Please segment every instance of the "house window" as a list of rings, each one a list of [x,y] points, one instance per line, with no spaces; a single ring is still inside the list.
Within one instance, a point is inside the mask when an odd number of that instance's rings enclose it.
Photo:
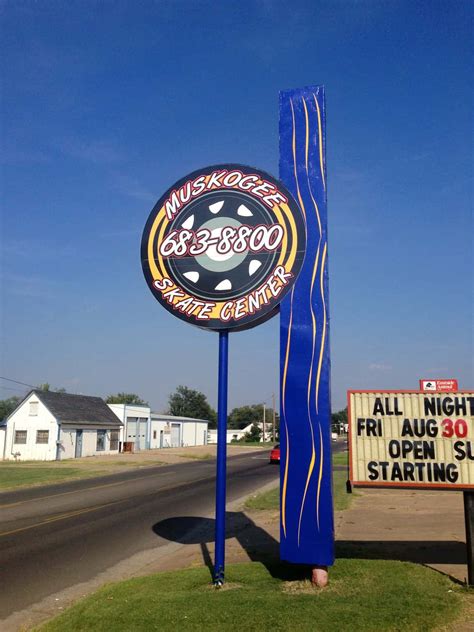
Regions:
[[[153,432],[153,439],[157,439],[157,432],[155,429]]]
[[[106,437],[106,431],[104,430],[98,430],[97,433],[97,441],[96,450],[99,451],[104,451],[105,449]]]
[[[37,416],[38,414],[38,402],[32,401],[29,405],[29,415],[32,416]]]
[[[26,444],[27,442],[27,431],[25,430],[19,430],[15,431],[14,443],[17,444]]]
[[[119,431],[115,430],[112,430],[110,434],[110,450],[118,450],[119,445]]]
[[[49,438],[49,430],[37,430],[36,437],[36,443],[39,444],[48,444]]]

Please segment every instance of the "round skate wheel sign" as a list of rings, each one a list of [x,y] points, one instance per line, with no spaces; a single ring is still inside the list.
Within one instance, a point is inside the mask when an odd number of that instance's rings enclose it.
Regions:
[[[141,261],[147,283],[155,298],[170,312],[181,319],[206,329],[217,330],[235,330],[253,327],[274,315],[282,298],[286,295],[295,281],[303,262],[306,242],[305,222],[299,206],[281,183],[265,172],[241,165],[227,164],[203,168],[181,179],[168,190],[153,208],[144,229],[141,247]]]

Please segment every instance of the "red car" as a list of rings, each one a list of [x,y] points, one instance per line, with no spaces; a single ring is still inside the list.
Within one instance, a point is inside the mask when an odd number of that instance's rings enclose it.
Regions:
[[[275,447],[271,450],[270,457],[270,464],[276,463],[279,464],[280,462],[280,445],[278,444],[274,446]]]

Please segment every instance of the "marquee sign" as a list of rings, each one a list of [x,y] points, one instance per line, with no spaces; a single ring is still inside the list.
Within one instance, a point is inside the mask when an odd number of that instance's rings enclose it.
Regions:
[[[281,183],[263,171],[237,164],[223,164],[200,169],[179,180],[163,195],[151,212],[143,233],[141,248],[142,267],[149,288],[161,305],[178,318],[207,329],[216,330],[242,330],[261,323],[275,314],[279,303],[291,288],[303,263],[306,240],[305,221],[299,206]]]
[[[474,489],[474,392],[460,391],[453,393],[432,393],[420,391],[348,391],[349,430],[349,452],[350,482],[355,486],[430,488],[462,490]]]

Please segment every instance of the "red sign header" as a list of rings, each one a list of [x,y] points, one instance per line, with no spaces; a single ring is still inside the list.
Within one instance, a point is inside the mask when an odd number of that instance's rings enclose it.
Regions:
[[[438,379],[436,380],[420,380],[420,390],[424,392],[458,392],[458,383],[456,379]]]

